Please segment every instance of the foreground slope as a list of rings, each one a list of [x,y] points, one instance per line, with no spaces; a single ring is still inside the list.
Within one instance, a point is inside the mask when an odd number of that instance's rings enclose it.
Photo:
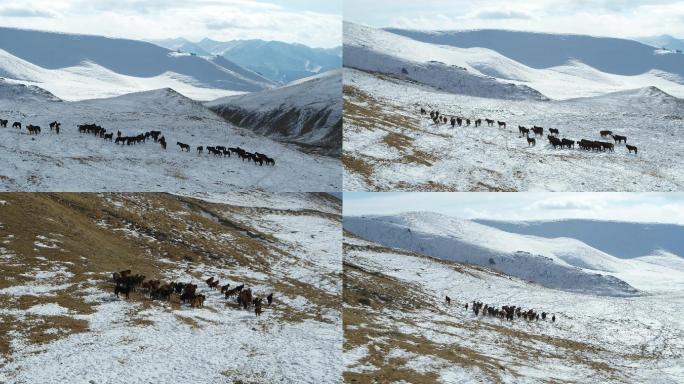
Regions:
[[[286,191],[328,191],[339,190],[341,182],[339,161],[328,157],[303,153],[295,149],[227,123],[200,103],[191,100],[168,88],[116,97],[75,102],[35,101],[20,101],[15,97],[0,100],[0,118],[19,122],[41,126],[42,133],[31,137],[25,129],[0,128],[0,160],[5,166],[0,171],[0,190],[27,191],[222,191],[228,188]],[[153,130],[161,130],[168,144],[167,151],[150,140],[143,144],[127,146],[115,144],[92,135],[78,133],[77,124],[96,123],[115,134],[120,130],[124,136],[133,136]],[[230,158],[217,158],[206,153],[198,154],[195,148],[218,145],[243,148],[248,151],[263,153],[276,160],[275,166],[259,166],[234,156]],[[48,123],[55,120],[62,122],[61,134],[57,135],[49,130]],[[182,152],[176,142],[186,143],[191,146],[191,152]]]
[[[345,381],[351,383],[409,381],[413,383],[497,383],[582,382],[595,381],[609,383],[637,382],[678,383],[684,378],[682,369],[684,324],[677,310],[684,299],[681,288],[663,293],[632,298],[601,297],[552,290],[499,273],[490,269],[431,258],[365,241],[346,233],[344,249],[344,340]],[[556,320],[527,321],[522,319],[506,320],[475,314],[464,305],[478,300],[492,306],[515,305],[556,316]],[[450,306],[444,302],[447,294],[452,300]]]
[[[0,201],[0,264],[5,272],[0,279],[0,382],[21,383],[70,382],[303,382],[336,383],[341,375],[341,254],[340,201],[323,194],[268,194],[254,192],[210,196],[209,200],[162,194],[4,194]],[[151,300],[142,292],[132,292],[130,300],[115,297],[110,273],[128,268],[149,278],[196,283],[207,297],[204,308],[190,308],[173,294],[170,301]],[[209,276],[219,278],[222,284],[244,284],[259,296],[274,292],[274,303],[258,318],[204,283]],[[301,359],[302,350],[307,352],[307,359]]]
[[[276,140],[301,145],[304,150],[339,156],[342,144],[342,104],[340,98],[342,91],[342,73],[340,69],[294,82],[285,86],[257,93],[223,98],[206,103],[207,106],[228,121],[238,126],[248,128],[261,135],[267,136]]]
[[[344,138],[345,190],[525,191],[530,190],[563,191],[676,191],[684,189],[684,161],[680,155],[684,142],[679,133],[684,126],[683,100],[653,89],[647,88],[589,98],[544,102],[493,99],[457,95],[396,77],[344,68]],[[611,130],[616,134],[628,136],[628,144],[638,146],[638,155],[630,154],[623,144],[616,144],[614,152],[585,151],[578,149],[554,149],[547,140],[548,128],[559,128],[561,138],[612,141],[599,135],[600,130]],[[472,120],[483,119],[483,126],[452,127],[448,124],[436,124],[427,116],[421,116],[420,108],[439,111],[447,116],[461,116]],[[519,124],[530,128],[535,125],[545,127],[544,136],[536,138],[536,146],[531,146],[518,131]],[[486,127],[485,118],[507,122],[507,128]]]

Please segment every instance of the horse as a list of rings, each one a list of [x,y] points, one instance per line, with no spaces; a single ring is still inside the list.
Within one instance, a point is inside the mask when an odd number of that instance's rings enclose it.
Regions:
[[[189,152],[190,150],[190,145],[184,143],[178,142],[177,141],[177,145],[181,148],[181,151],[185,151]]]
[[[485,119],[486,122],[488,126],[493,126],[494,122],[494,120],[489,119]]]
[[[191,307],[195,308],[199,308],[203,307],[203,306],[206,296],[205,296],[201,294],[199,295],[197,295],[191,299]]]
[[[26,126],[26,127],[30,135],[31,134],[38,134],[41,132],[41,128],[38,126],[34,126],[30,124]]]
[[[519,125],[518,127],[520,135],[521,138],[522,136],[523,135],[527,135],[529,133],[529,129],[523,126],[521,126]]]
[[[254,307],[255,305],[255,313],[256,317],[259,317],[263,311],[262,310],[262,304],[261,299],[259,299],[255,302]]]
[[[448,305],[452,304],[451,303],[451,299],[447,294],[446,299],[447,306]]]
[[[217,279],[208,284],[210,289],[218,289],[219,284],[219,280]]]
[[[272,304],[273,300],[273,293],[270,293],[267,297],[267,302],[269,306]]]
[[[21,129],[22,126],[20,122],[17,122],[15,121],[12,126],[12,128],[16,128]]]
[[[559,136],[559,130],[554,128],[550,128],[549,130],[549,134],[552,134],[557,136],[558,134]]]
[[[475,122],[475,127],[477,127],[481,126],[482,122],[482,120],[480,119],[476,119]]]
[[[0,119],[0,126],[4,127],[5,128],[7,127],[8,121],[9,120],[4,120]]]
[[[498,127],[501,128],[506,128],[506,123],[501,121],[497,121]]]
[[[198,154],[202,154],[203,152],[203,148],[204,150],[203,146],[199,146],[196,148],[198,152]]]
[[[575,142],[575,141],[564,138],[561,141],[561,148],[567,146],[569,150],[571,147],[574,148]]]
[[[637,150],[639,149],[635,146],[630,145],[626,144],[626,148],[627,148],[629,153],[631,153],[633,150],[636,156],[637,154]]]
[[[543,136],[543,127],[540,127],[534,126],[530,129],[534,132],[535,136]]]
[[[610,136],[612,135],[612,131],[608,130],[601,130],[600,133],[601,137],[605,137]]]
[[[547,138],[555,150],[559,145],[562,149],[562,141],[556,137],[552,136],[548,136]]]
[[[627,140],[626,136],[616,135],[611,135],[615,142],[616,143],[624,142],[626,145]]]
[[[252,301],[252,294],[251,289],[247,289],[241,291],[238,296],[238,303],[242,304],[244,310],[245,309],[246,309],[251,305]]]
[[[130,294],[131,290],[131,286],[125,285],[119,285],[117,284],[114,291],[118,299],[120,293],[124,294],[126,299],[129,299]]]
[[[536,140],[534,138],[530,138],[528,132],[528,135],[526,137],[528,143],[528,147],[531,146],[536,146]]]

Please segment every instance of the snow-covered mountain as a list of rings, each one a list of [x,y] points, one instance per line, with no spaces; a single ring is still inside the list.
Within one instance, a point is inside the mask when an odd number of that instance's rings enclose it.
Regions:
[[[594,248],[621,258],[634,258],[653,255],[659,252],[667,252],[684,257],[684,226],[669,224],[616,222],[592,220],[568,219],[569,220],[512,222],[489,220],[475,220],[476,222],[508,232],[547,238],[551,239],[561,237],[573,238],[583,242]]]
[[[344,22],[344,33],[343,58],[345,67],[398,76],[450,92],[473,96],[509,99],[529,99],[544,100],[545,96],[530,87],[500,80],[484,74],[468,61],[474,58],[481,58],[481,52],[469,51],[461,49],[440,47],[418,41],[385,31],[348,22]]]
[[[546,287],[591,294],[615,296],[627,296],[637,294],[639,289],[645,287],[643,276],[655,271],[680,275],[684,272],[681,268],[681,258],[670,253],[666,255],[674,262],[668,266],[660,262],[654,264],[639,258],[624,258],[620,253],[612,255],[590,246],[580,240],[569,237],[547,238],[513,233],[475,222],[432,213],[421,212],[389,216],[352,216],[344,218],[344,229],[368,240],[388,246],[449,260],[485,266],[512,276],[538,283]]]
[[[551,289],[506,275],[492,269],[430,257],[364,240],[346,232],[344,242],[344,318],[345,340],[344,345],[345,381],[353,382],[514,383],[567,382],[635,383],[640,382],[678,383],[683,381],[684,320],[680,312],[684,301],[684,274],[651,274],[649,284],[661,285],[658,280],[668,279],[670,284],[662,284],[663,290],[636,297],[617,297],[590,295]],[[472,312],[473,300],[497,308],[512,305],[547,313],[546,320],[529,321],[519,318],[508,320]]]
[[[312,48],[302,44],[288,43],[277,41],[266,41],[257,39],[245,40],[236,40],[224,42],[214,40],[207,38],[197,42],[191,42],[183,38],[157,41],[155,43],[168,48],[196,54],[202,56],[210,54],[222,56],[227,59],[264,76],[269,79],[282,84],[340,68],[342,63],[341,56],[341,47],[328,49],[322,48]]]
[[[344,90],[345,111],[344,138],[345,190],[460,191],[679,191],[684,185],[684,159],[679,154],[684,144],[679,134],[684,120],[684,79],[670,61],[642,59],[642,65],[654,67],[642,73],[620,67],[621,52],[630,57],[627,47],[638,46],[635,54],[662,55],[656,48],[628,40],[587,38],[599,46],[615,44],[615,68],[586,56],[586,61],[613,72],[604,72],[576,58],[558,62],[556,66],[538,68],[510,58],[492,49],[479,47],[464,48],[440,44],[443,32],[421,32],[423,41],[384,30],[345,23]],[[610,137],[601,137],[600,132],[606,130],[628,137],[632,152],[619,142],[612,151],[588,151],[577,147],[556,148],[546,139],[550,128],[558,129],[560,137],[570,141],[611,141]],[[462,117],[465,122],[462,126],[434,122],[427,114],[420,115],[421,109],[440,112],[444,116]],[[520,127],[544,126],[544,134],[528,141]],[[476,119],[506,122],[506,128],[474,127]]]
[[[0,285],[0,383],[90,382],[185,383],[330,383],[339,382],[342,369],[342,307],[341,202],[325,194],[272,194],[251,190],[246,193],[177,195],[147,193],[99,194],[3,194],[0,200]],[[152,299],[145,289],[136,289],[128,299],[114,294],[113,272],[128,269],[145,276],[146,281],[193,283],[206,298],[201,309],[179,301],[181,296],[173,292],[168,300]],[[273,292],[273,304],[264,303],[262,315],[255,316],[254,308],[242,309],[234,296],[226,298],[220,290],[224,284],[251,289],[254,296],[263,298]],[[221,281],[218,290],[211,289],[204,280],[212,277]]]
[[[150,43],[132,40],[6,28],[0,28],[0,76],[10,79],[38,85],[64,99],[74,100],[95,97],[104,97],[136,91],[170,87],[194,97],[213,93],[213,97],[241,92],[250,92],[262,90],[275,85],[272,81],[227,61],[218,62],[185,53],[179,53]]]
[[[663,35],[644,37],[640,37],[634,38],[634,40],[650,45],[657,48],[663,48],[676,51],[676,50],[684,52],[684,39],[680,39],[667,34]]]
[[[684,55],[660,54],[654,47],[633,40],[617,38],[599,37],[583,35],[541,33],[504,30],[429,31],[421,31],[390,28],[386,30],[416,40],[432,44],[465,48],[486,48],[497,52],[506,57],[533,68],[541,69],[562,66],[573,60],[583,63],[604,73],[627,76],[639,75],[655,70],[677,75],[684,80]]]
[[[5,79],[0,77],[0,99],[7,99],[17,101],[60,101],[60,99],[51,93],[39,87],[31,85],[19,84],[11,82],[7,82]]]
[[[390,29],[381,30],[345,22],[345,66],[362,70],[385,73],[405,78],[449,92],[481,97],[519,99],[543,99],[543,95],[554,100],[601,95],[607,93],[654,86],[678,97],[684,97],[684,61],[684,55],[663,55],[654,48],[631,40],[600,38],[586,36],[533,34],[503,31],[427,32]],[[588,45],[587,49],[582,48],[584,43]]]
[[[218,114],[237,126],[248,128],[261,135],[267,136],[276,140],[301,145],[303,149],[335,156],[339,156],[342,144],[342,73],[340,69],[293,82],[285,86],[255,93],[218,99],[205,104]]]
[[[208,52],[201,47],[196,43],[190,41],[184,38],[170,38],[172,39],[150,40],[150,42],[155,44],[172,50],[177,51],[194,54],[200,56],[211,56],[212,54]]]
[[[226,122],[199,102],[190,99],[169,88],[128,94],[116,97],[67,102],[35,97],[36,89],[0,83],[0,95],[10,95],[0,99],[0,118],[43,127],[39,135],[30,136],[25,129],[0,128],[0,191],[223,191],[229,188],[281,191],[338,191],[341,187],[341,165],[338,159],[302,152],[297,149]],[[154,130],[162,131],[169,147],[165,150],[151,140],[135,145],[119,145],[90,134],[78,133],[77,124],[97,123],[111,133],[121,131],[123,136],[133,136]],[[249,161],[242,161],[236,156],[229,158],[217,158],[205,152],[200,155],[195,148],[219,145],[242,148],[250,152],[259,152],[275,159],[275,166],[259,166]],[[48,123],[56,120],[62,123],[62,128],[59,136],[49,129]],[[189,144],[191,152],[182,152],[176,142]]]

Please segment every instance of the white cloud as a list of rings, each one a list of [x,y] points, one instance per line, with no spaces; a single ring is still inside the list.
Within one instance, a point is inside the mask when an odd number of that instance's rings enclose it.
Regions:
[[[525,220],[550,220],[576,218],[638,222],[650,222],[684,224],[684,193],[527,193],[410,193],[390,194],[376,193],[344,193],[344,215],[380,214],[393,214],[411,211],[431,211],[468,219]]]
[[[296,42],[316,47],[331,47],[341,45],[342,37],[342,15],[302,10],[307,1],[298,1],[298,9],[290,9],[285,5],[272,4],[267,1],[241,0],[195,0],[191,1],[169,0],[26,0],[19,7],[15,1],[0,0],[0,12],[3,16],[3,26],[55,31],[61,32],[90,34],[137,39],[160,39],[182,37],[193,41],[208,37],[215,40],[250,39],[280,40],[287,42]],[[311,0],[313,9],[316,4]]]
[[[0,16],[15,18],[51,18],[56,17],[54,13],[49,11],[30,8],[4,7],[0,9]]]
[[[378,27],[393,27],[417,29],[442,30],[481,29],[487,28],[562,33],[573,33],[617,37],[651,36],[655,35],[668,34],[684,38],[684,2],[677,0],[631,0],[621,1],[595,0],[520,0],[515,2],[506,0],[429,0],[417,2],[410,0],[383,0],[375,1],[371,4],[360,0],[346,0],[344,4],[344,16],[346,20]]]

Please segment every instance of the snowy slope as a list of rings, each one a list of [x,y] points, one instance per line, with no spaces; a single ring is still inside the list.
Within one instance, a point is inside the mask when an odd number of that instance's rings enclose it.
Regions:
[[[341,374],[342,321],[341,316],[341,203],[306,194],[268,194],[252,192],[224,196],[236,205],[161,194],[5,194],[0,217],[0,264],[5,272],[0,278],[0,315],[3,331],[0,335],[0,382],[25,383],[69,382],[123,383],[176,382],[250,383],[275,382],[337,383]],[[154,280],[193,282],[207,298],[203,309],[179,303],[178,295],[173,294],[170,301],[151,300],[141,291],[132,293],[129,301],[114,295],[110,272],[129,268]],[[261,297],[273,291],[275,301],[257,318],[252,310],[241,310],[233,298],[226,300],[219,291],[209,289],[204,280],[211,276],[233,286],[244,284]],[[262,198],[276,202],[281,195],[286,203],[271,211],[253,203]]]
[[[15,83],[6,81],[5,79],[0,77],[0,99],[8,99],[18,101],[58,101],[61,100],[51,93],[39,87],[28,85]]]
[[[6,165],[0,171],[0,189],[18,191],[223,191],[227,188],[291,191],[339,191],[341,166],[338,160],[323,156],[305,154],[295,149],[227,123],[201,104],[185,97],[170,89],[162,89],[109,98],[71,102],[17,101],[15,97],[0,100],[0,117],[4,119],[42,126],[43,130],[40,135],[30,137],[25,129],[0,128],[0,162]],[[164,152],[159,145],[150,141],[141,145],[121,146],[90,135],[78,133],[77,124],[98,123],[110,132],[121,131],[124,136],[131,136],[153,130],[161,130],[167,141],[169,147]],[[216,158],[207,154],[199,155],[194,148],[209,145],[239,146],[250,152],[257,151],[275,159],[276,166],[259,166],[235,158]],[[59,135],[50,132],[48,123],[55,120],[62,122],[62,129]],[[189,144],[193,151],[181,153],[176,141]]]
[[[598,250],[576,239],[561,237],[551,239],[505,232],[490,226],[437,214],[421,212],[391,216],[345,217],[344,224],[345,229],[370,241],[444,259],[486,266],[499,271],[552,288],[603,295],[627,296],[638,292],[628,284],[635,271],[643,271],[647,265],[640,260],[626,260]],[[683,271],[674,266],[670,268],[665,267],[658,273],[667,272],[681,275]],[[634,285],[643,286],[643,279],[636,279]]]
[[[320,48],[312,48],[302,44],[276,41],[267,41],[256,39],[221,42],[208,39],[204,39],[196,43],[199,47],[216,55],[220,55],[244,67],[252,70],[274,81],[283,84],[341,68],[342,62],[339,48],[328,49]]]
[[[451,262],[386,247],[345,235],[345,323],[345,378],[349,381],[416,382],[469,383],[495,382],[508,383],[570,382],[598,382],[607,383],[648,382],[674,384],[682,381],[684,323],[679,313],[683,298],[682,277],[663,292],[628,298],[587,295],[550,289],[501,274],[490,269]],[[504,320],[487,316],[478,316],[463,307],[474,300],[497,307],[515,305],[556,316],[556,321]],[[651,285],[660,278],[655,274],[649,278]],[[451,306],[444,302],[447,295],[452,299]]]
[[[682,100],[653,88],[644,88],[592,97],[542,102],[522,100],[506,100],[457,95],[413,82],[345,68],[344,77],[345,118],[344,125],[345,190],[519,191],[532,190],[559,191],[679,191],[684,189],[684,158],[680,155],[684,142],[680,134],[684,124]],[[560,129],[560,137],[576,141],[582,139],[606,141],[598,134],[602,130],[609,130],[628,137],[628,144],[638,146],[638,155],[629,154],[623,144],[618,144],[613,152],[591,152],[578,149],[553,149],[546,137],[549,128]],[[446,115],[461,116],[472,120],[488,118],[507,122],[507,129],[492,127],[460,127],[434,123],[428,116],[420,116],[420,108],[439,111]],[[518,125],[530,127],[535,125],[545,127],[545,136],[536,138],[536,146],[530,146],[517,130]]]
[[[550,65],[536,65],[516,56],[508,56],[484,44],[477,46],[474,42],[463,47],[453,46],[438,33],[433,36],[426,33],[417,35],[403,31],[384,31],[347,23],[345,27],[345,49],[349,49],[349,57],[345,57],[345,66],[366,70],[401,75],[418,82],[451,92],[482,97],[509,98],[522,98],[508,95],[510,83],[534,89],[547,97],[555,99],[565,99],[601,95],[607,93],[653,86],[679,97],[684,97],[684,75],[676,71],[668,71],[655,64],[641,72],[604,71],[593,66],[591,60],[583,61],[574,56]],[[443,78],[446,70],[454,73],[450,76],[464,77],[463,71],[456,71],[453,66],[466,69],[473,79],[454,89],[446,84],[451,80]],[[422,67],[420,77],[409,69],[421,62],[415,70]],[[406,68],[409,74],[401,74],[401,68]],[[611,57],[616,61],[620,61],[620,57]],[[499,90],[504,83],[509,86]],[[483,75],[488,81],[481,80]]]
[[[199,57],[173,51],[148,43],[138,41],[89,36],[0,28],[0,76],[35,84],[51,91],[61,98],[70,100],[117,95],[129,92],[167,87],[172,87],[187,92],[189,96],[199,95],[204,99],[237,92],[253,92],[273,86],[273,82],[226,60],[218,63]]]
[[[470,52],[462,49],[434,46],[380,30],[348,22],[344,22],[344,51],[343,58],[345,67],[400,76],[447,91],[465,95],[511,99],[530,99],[541,100],[545,99],[544,95],[524,85],[519,86],[484,75],[468,62],[469,57],[481,57],[482,51]]]
[[[235,125],[251,129],[257,133],[281,141],[300,144],[313,151],[339,156],[342,143],[342,105],[340,96],[342,92],[342,73],[340,69],[294,82],[285,86],[256,93],[219,99],[206,103],[209,108]]]
[[[280,84],[286,84],[295,80],[301,79],[340,68],[342,64],[341,56],[341,47],[329,49],[321,48],[313,48],[297,43],[287,43],[279,41],[266,41],[257,39],[245,40],[236,40],[223,42],[206,38],[194,43],[182,38],[150,41],[156,44],[169,49],[192,53],[202,56],[208,56],[212,55],[222,57],[260,74],[265,77]]]
[[[10,54],[0,48],[0,76],[5,77],[7,82],[37,86],[53,93],[62,99],[72,101],[118,96],[128,93],[145,91],[168,87],[194,99],[207,100],[222,96],[239,94],[240,92],[215,88],[207,88],[198,83],[194,79],[169,72],[154,77],[136,77],[119,74],[91,62],[85,62],[80,65],[59,69],[48,69],[37,66]]]
[[[567,34],[557,34],[501,30],[431,31],[417,31],[397,29],[387,29],[393,33],[431,44],[444,45],[465,48],[477,47],[490,49],[527,66],[534,68],[550,68],[564,65],[571,60],[576,60],[605,73],[629,76],[637,75],[656,70],[677,75],[684,79],[684,55],[661,55],[651,46],[632,40],[627,39]]]

